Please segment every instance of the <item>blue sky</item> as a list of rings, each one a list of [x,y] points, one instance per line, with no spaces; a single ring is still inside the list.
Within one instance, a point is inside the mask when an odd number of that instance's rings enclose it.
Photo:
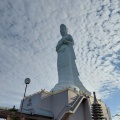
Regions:
[[[55,52],[55,48],[57,43],[61,37],[59,31],[59,26],[62,22],[68,27],[69,33],[73,36],[75,44],[74,48],[76,56],[76,62],[78,70],[80,75],[80,79],[86,88],[91,92],[96,91],[97,97],[100,98],[110,107],[112,116],[116,114],[120,113],[120,102],[117,101],[120,99],[120,57],[120,0],[77,0],[73,2],[73,0],[63,0],[65,1],[57,0],[4,0],[0,0],[0,67],[0,106],[7,106],[11,107],[15,104],[18,109],[20,102],[23,96],[25,84],[24,83],[24,79],[28,77],[32,80],[27,90],[27,95],[34,93],[43,89],[50,91],[54,86],[57,82],[58,78],[57,73],[57,53]],[[119,119],[118,116],[112,118],[115,120]]]

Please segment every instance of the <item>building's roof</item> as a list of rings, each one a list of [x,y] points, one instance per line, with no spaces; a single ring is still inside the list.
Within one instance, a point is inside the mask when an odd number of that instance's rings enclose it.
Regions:
[[[11,108],[5,107],[0,106],[0,110],[9,110]]]
[[[45,110],[41,109],[33,109],[30,111],[31,110],[27,110],[23,109],[22,112],[22,113],[30,115],[32,114],[33,115],[38,115],[47,117],[52,118],[54,117],[53,113],[50,111]]]
[[[22,115],[20,112],[16,111],[2,110],[0,112],[0,118],[5,118],[6,120],[7,116],[11,116],[15,118],[19,118],[23,117],[30,120],[30,119],[33,120],[34,119],[47,120],[54,119],[51,117],[49,117],[41,115],[34,115],[26,114],[22,113]]]

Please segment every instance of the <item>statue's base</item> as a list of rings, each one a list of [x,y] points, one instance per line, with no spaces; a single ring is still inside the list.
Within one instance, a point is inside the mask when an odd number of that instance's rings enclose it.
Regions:
[[[85,89],[85,88],[81,86],[81,89],[80,89],[76,86],[71,84],[67,84],[63,83],[65,84],[59,83],[55,85],[55,87],[50,91],[53,92],[54,92],[63,90],[68,89],[75,91],[77,93],[83,93],[87,95],[91,95],[91,93]]]
[[[54,92],[68,89],[73,90],[77,93],[79,93],[80,90],[79,89],[77,86],[69,84],[56,84],[55,87],[50,91],[53,92]]]

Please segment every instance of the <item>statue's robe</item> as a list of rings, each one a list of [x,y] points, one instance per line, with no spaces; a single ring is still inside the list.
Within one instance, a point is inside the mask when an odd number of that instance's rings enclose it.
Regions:
[[[56,50],[58,54],[57,62],[58,76],[58,84],[56,84],[54,88],[53,87],[52,91],[61,90],[67,87],[71,89],[73,89],[79,91],[85,92],[89,94],[90,92],[87,91],[79,79],[79,75],[75,62],[75,58],[76,60],[75,54],[73,48],[74,43],[73,39],[71,35],[68,34],[63,37],[62,38],[58,43],[56,47]]]

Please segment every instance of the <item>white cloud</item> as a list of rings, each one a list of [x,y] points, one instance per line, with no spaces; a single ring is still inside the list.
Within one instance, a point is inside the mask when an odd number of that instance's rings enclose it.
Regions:
[[[117,112],[116,110],[116,113],[113,117],[112,115],[112,120],[120,120],[120,107],[119,105]]]
[[[31,94],[40,90],[44,88],[49,91],[56,84],[58,79],[57,74],[57,68],[56,64],[57,60],[57,54],[55,51],[56,44],[60,39],[59,26],[62,22],[68,27],[69,33],[73,36],[75,43],[74,47],[77,60],[76,61],[77,66],[80,74],[80,79],[83,83],[86,88],[91,92],[96,91],[99,98],[107,99],[115,92],[115,88],[120,89],[120,76],[119,72],[120,68],[120,50],[119,46],[120,42],[120,12],[120,4],[119,0],[110,1],[108,0],[98,0],[100,1],[92,0],[85,0],[77,1],[67,0],[63,1],[59,0],[54,1],[54,0],[49,1],[39,0],[24,0],[20,1],[12,0],[7,1],[2,1],[0,5],[0,67],[1,65],[0,72],[0,94],[3,96],[0,96],[0,101],[5,101],[0,103],[1,106],[6,104],[9,98],[5,96],[11,96],[9,99],[11,101],[8,105],[12,107],[13,101],[18,105],[23,96],[25,84],[24,83],[24,79],[27,77],[31,78],[31,82],[28,87],[27,94]]]

